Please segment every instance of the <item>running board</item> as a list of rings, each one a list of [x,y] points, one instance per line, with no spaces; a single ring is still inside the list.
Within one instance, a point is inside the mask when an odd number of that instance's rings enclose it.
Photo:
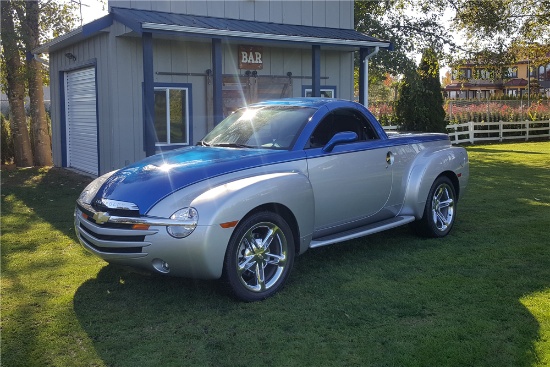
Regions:
[[[393,218],[372,224],[324,237],[321,237],[311,241],[309,248],[314,248],[333,244],[350,240],[390,229],[415,221],[415,216],[398,216]]]

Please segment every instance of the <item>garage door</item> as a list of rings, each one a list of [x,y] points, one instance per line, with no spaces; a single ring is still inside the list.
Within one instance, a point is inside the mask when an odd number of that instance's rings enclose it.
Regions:
[[[97,137],[98,131],[96,104],[96,94],[95,67],[65,72],[65,103],[67,135],[67,166],[92,174],[98,175],[98,141]]]

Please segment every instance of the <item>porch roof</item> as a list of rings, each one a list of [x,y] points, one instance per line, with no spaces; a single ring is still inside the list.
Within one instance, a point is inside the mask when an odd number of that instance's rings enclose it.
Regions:
[[[112,7],[110,13],[104,17],[90,23],[39,47],[34,51],[35,53],[50,52],[77,42],[103,31],[115,21],[122,23],[138,34],[149,32],[155,34],[166,34],[227,39],[242,39],[288,43],[299,43],[345,47],[356,49],[368,47],[378,47],[393,50],[391,42],[366,35],[352,29],[334,28],[286,24],[212,17],[125,8]]]

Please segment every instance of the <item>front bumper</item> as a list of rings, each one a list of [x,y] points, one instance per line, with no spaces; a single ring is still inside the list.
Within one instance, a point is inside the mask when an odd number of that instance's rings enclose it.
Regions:
[[[180,239],[169,236],[165,226],[192,224],[166,218],[150,217],[145,216],[127,217],[111,215],[106,212],[97,211],[89,205],[78,202],[75,211],[75,230],[81,244],[86,250],[108,262],[144,269],[149,271],[177,276],[207,279],[215,279],[221,276],[226,247],[232,232],[217,226],[196,226],[195,231],[187,237]]]

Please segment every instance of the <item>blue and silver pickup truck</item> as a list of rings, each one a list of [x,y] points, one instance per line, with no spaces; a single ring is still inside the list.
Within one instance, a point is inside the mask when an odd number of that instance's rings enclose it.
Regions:
[[[469,176],[469,165],[466,149],[452,146],[447,135],[429,133],[388,135],[370,112],[362,105],[345,100],[302,98],[258,103],[236,111],[220,123],[197,145],[161,153],[97,178],[79,196],[75,212],[75,225],[78,238],[85,249],[108,262],[146,269],[150,271],[175,276],[215,279],[221,278],[236,297],[246,301],[261,300],[279,291],[289,277],[295,257],[311,248],[333,244],[408,224],[419,234],[431,237],[444,237],[450,232],[457,214],[457,203],[464,194]]]

